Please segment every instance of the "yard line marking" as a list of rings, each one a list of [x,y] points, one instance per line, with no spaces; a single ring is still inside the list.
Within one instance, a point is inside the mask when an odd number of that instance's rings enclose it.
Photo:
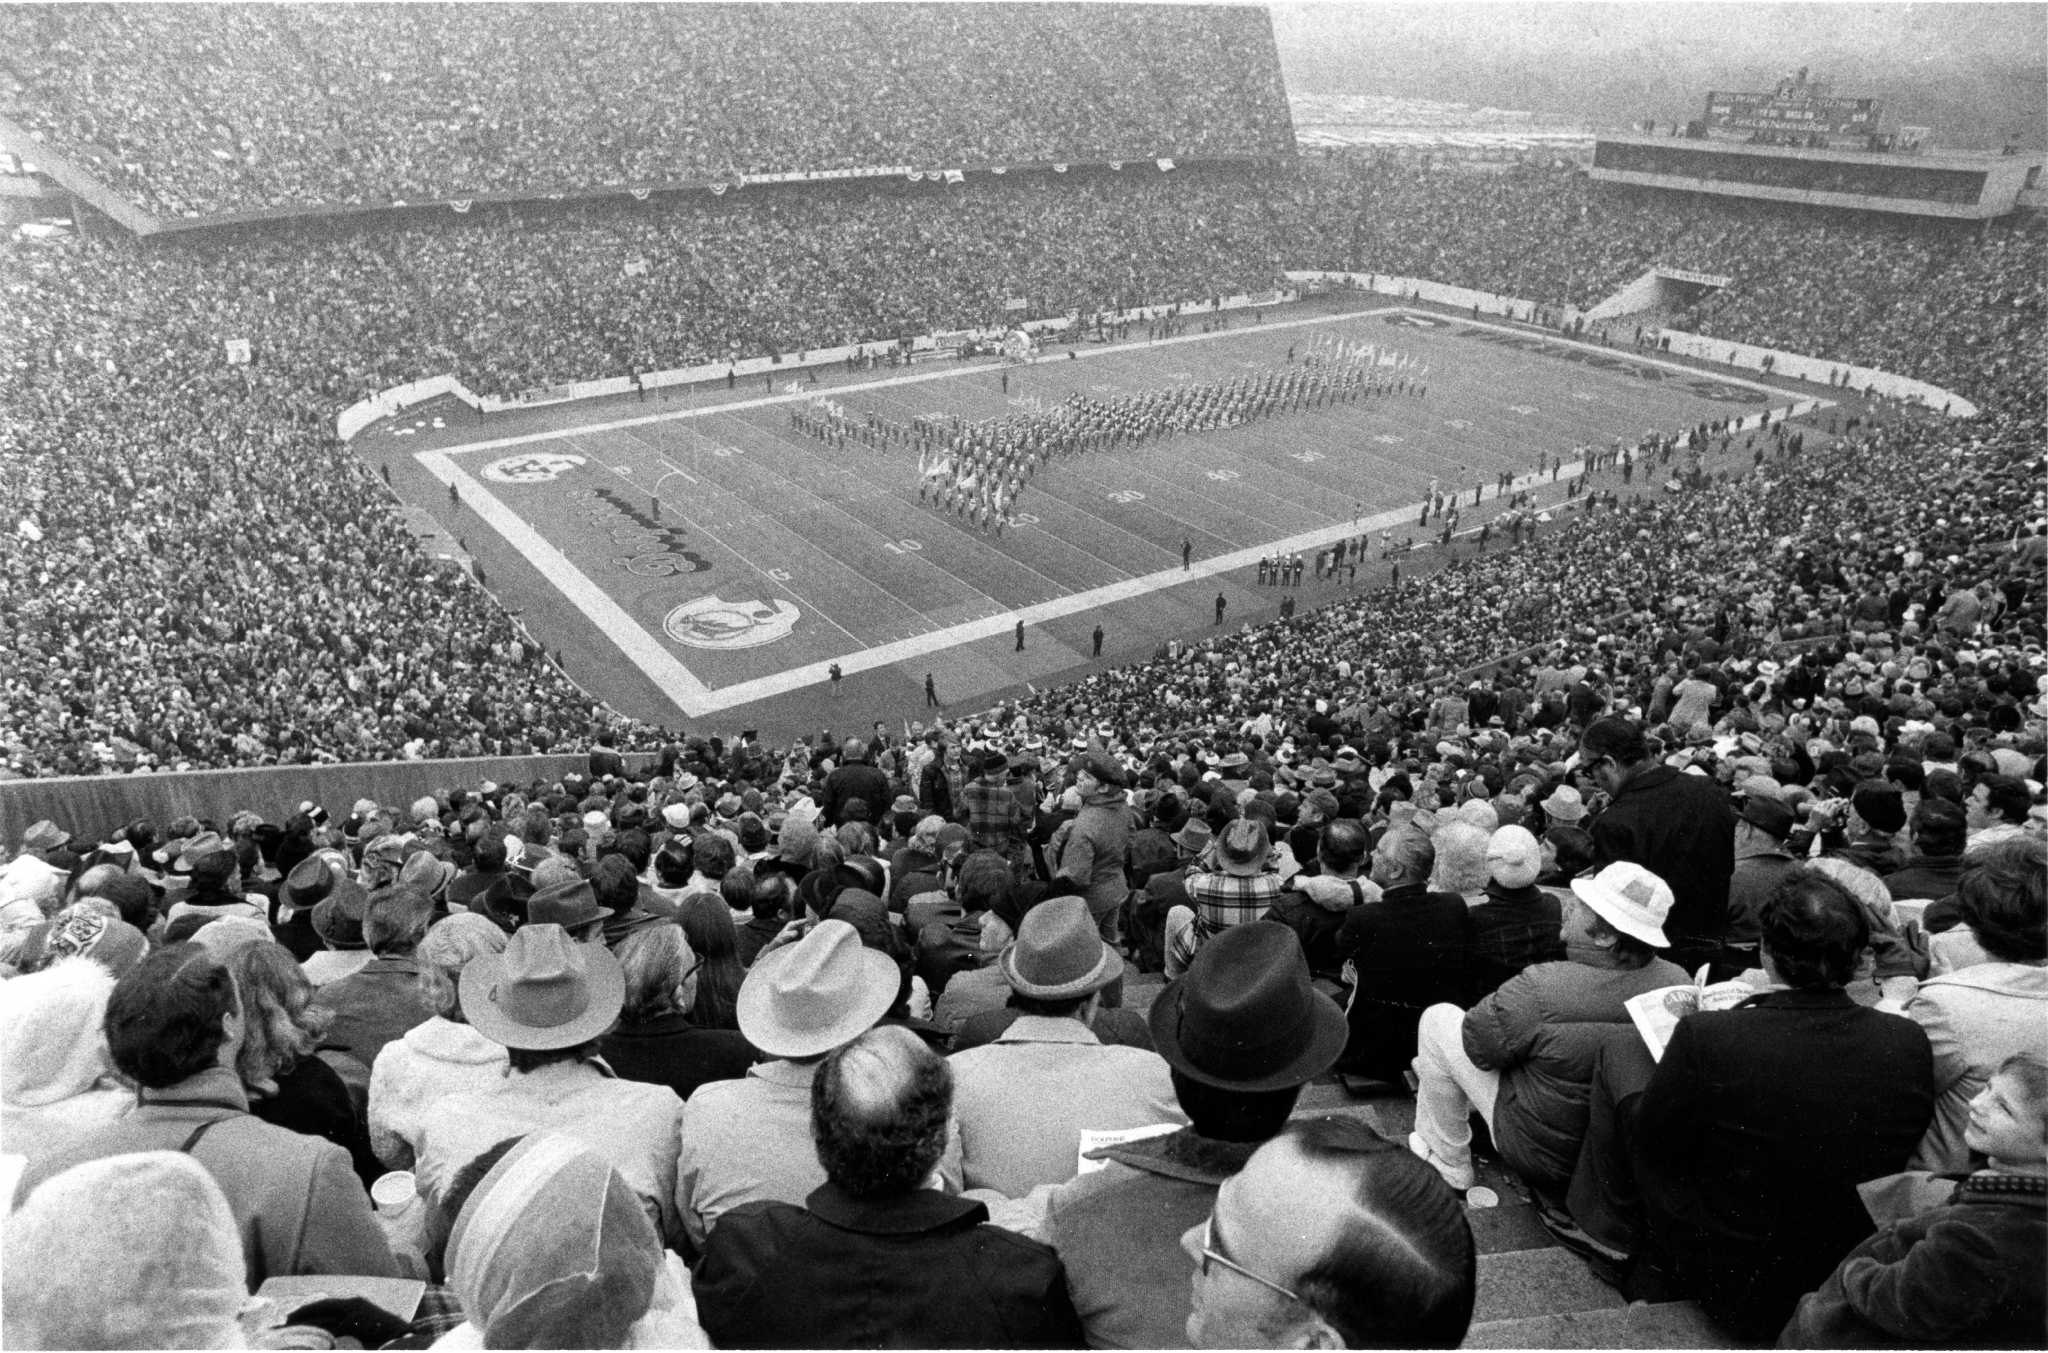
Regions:
[[[443,484],[454,486],[471,509],[515,548],[668,696],[683,708],[706,705],[713,697],[710,690],[610,596],[519,515],[504,505],[487,487],[456,465],[445,451],[422,451],[414,459]]]

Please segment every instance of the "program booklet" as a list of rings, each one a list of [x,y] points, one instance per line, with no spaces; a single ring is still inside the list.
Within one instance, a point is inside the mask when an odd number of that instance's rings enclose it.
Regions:
[[[1658,988],[1631,998],[1625,1002],[1625,1008],[1655,1059],[1660,1061],[1678,1023],[1683,1017],[1701,1010],[1714,1011],[1729,1009],[1765,989],[1762,981],[1760,972],[1746,973],[1735,979],[1717,983],[1707,982],[1708,967],[1702,965],[1692,983]]]

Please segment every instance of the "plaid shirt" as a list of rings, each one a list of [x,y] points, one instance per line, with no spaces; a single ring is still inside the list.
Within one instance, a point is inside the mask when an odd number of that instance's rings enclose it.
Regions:
[[[1271,872],[1242,876],[1219,872],[1197,872],[1186,879],[1187,894],[1195,916],[1194,925],[1176,937],[1176,953],[1182,962],[1191,959],[1204,941],[1225,929],[1262,918],[1279,896],[1280,882],[1278,875]]]
[[[1008,786],[979,777],[966,784],[960,792],[960,802],[966,813],[966,823],[973,845],[978,849],[993,849],[1008,855],[1020,852],[1024,845],[1027,817],[1024,809]]]

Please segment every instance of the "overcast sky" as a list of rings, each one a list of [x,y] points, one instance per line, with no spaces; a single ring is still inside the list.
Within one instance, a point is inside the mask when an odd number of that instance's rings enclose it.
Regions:
[[[2048,3],[1816,4],[1685,3],[1657,0],[1652,3],[1279,3],[1271,6],[1284,71],[1294,92],[1382,94],[1440,99],[1577,115],[1605,123],[1697,117],[1708,89],[1766,90],[1800,65],[1829,80],[1838,96],[1881,98],[1893,124],[1932,125],[1934,144],[1995,144],[2011,129],[2041,145],[2048,108]]]

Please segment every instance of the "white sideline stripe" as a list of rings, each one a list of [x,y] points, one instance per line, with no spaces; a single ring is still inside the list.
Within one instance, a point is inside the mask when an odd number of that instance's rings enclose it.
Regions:
[[[414,458],[442,483],[456,483],[466,503],[538,569],[689,717],[700,717],[828,681],[835,660],[846,675],[895,665],[971,642],[1011,634],[1020,619],[1028,627],[1256,564],[1262,556],[1314,551],[1341,539],[1418,524],[1422,503],[1365,517],[1357,526],[1339,523],[1195,562],[1189,569],[1169,568],[1072,594],[718,688],[708,687],[637,621],[521,517],[502,504],[486,486],[458,468],[451,457],[813,398],[802,391],[417,452]],[[1760,382],[1711,372],[1592,343],[1555,337],[1512,326],[1417,312],[1443,325],[1477,327],[1618,356],[1633,362],[1772,394],[1785,393]],[[1077,360],[1241,336],[1249,333],[1353,321],[1412,311],[1397,307],[1272,322],[1251,330],[1228,330],[1080,351]],[[989,367],[957,367],[824,388],[833,395],[983,374]],[[1513,479],[1509,494],[1543,482],[1563,482],[1583,472],[1583,462],[1572,462],[1552,476],[1529,473]],[[1783,411],[1794,417],[1835,406],[1835,400],[1798,399]],[[1731,430],[1742,432],[1756,426],[1762,415],[1744,415]]]
[[[675,658],[661,643],[543,536],[480,483],[454,464],[445,452],[423,450],[414,458],[441,482],[457,487],[467,505],[543,574],[644,673],[689,713],[692,706],[709,704],[713,692]]]

